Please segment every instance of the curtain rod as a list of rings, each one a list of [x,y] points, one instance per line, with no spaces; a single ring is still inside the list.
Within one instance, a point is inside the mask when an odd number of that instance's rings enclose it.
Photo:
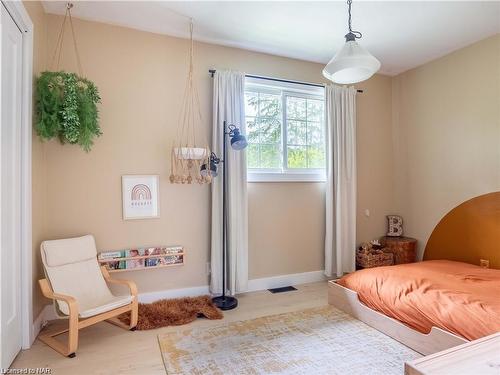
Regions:
[[[322,84],[318,84],[303,82],[288,80],[275,78],[253,75],[246,74],[245,77],[252,78],[262,79],[272,81],[288,83],[299,84],[308,86],[319,87],[324,87],[326,86]],[[215,69],[210,69],[209,72],[212,78],[213,78],[214,75],[216,71]],[[358,89],[357,92],[359,93],[363,93],[363,90]]]

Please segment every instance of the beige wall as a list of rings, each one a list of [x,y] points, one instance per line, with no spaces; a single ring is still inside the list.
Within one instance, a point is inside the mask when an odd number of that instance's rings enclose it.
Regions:
[[[397,207],[394,194],[393,157],[391,119],[392,104],[391,99],[391,77],[376,75],[374,77],[356,86],[365,92],[357,96],[357,182],[358,188],[357,211],[357,243],[363,242],[378,238],[386,233],[386,215],[394,213]],[[369,216],[364,215],[368,208]]]
[[[324,183],[250,183],[248,187],[249,209],[249,279],[319,270],[324,269],[323,247],[324,243]]]
[[[404,216],[406,232],[420,240],[422,250],[432,230],[443,216],[457,205],[473,197],[486,193],[500,190],[500,35],[496,35],[393,78],[393,115],[395,174],[395,190],[399,211]]]
[[[98,85],[102,98],[101,123],[104,134],[96,143],[94,149],[87,154],[75,146],[61,145],[56,141],[35,145],[37,158],[37,187],[33,202],[44,215],[40,212],[34,250],[38,257],[38,245],[41,240],[94,233],[99,249],[117,249],[150,244],[184,244],[188,253],[185,267],[120,274],[137,281],[141,292],[203,285],[207,283],[206,266],[209,253],[209,188],[205,186],[181,186],[168,184],[169,148],[176,130],[181,96],[187,71],[188,44],[186,40],[103,24],[76,20],[75,25],[85,74]],[[323,269],[324,187],[322,183],[287,183],[279,184],[253,183],[249,186],[250,235],[249,274],[253,278],[319,270]],[[384,216],[392,203],[391,153],[386,141],[390,139],[391,94],[390,77],[377,76],[362,85],[366,92],[359,97],[358,114],[359,206],[361,211],[368,207],[372,213],[370,218],[360,217],[358,221],[358,239],[365,240],[380,235],[384,227]],[[196,43],[196,78],[200,91],[205,133],[208,137],[211,115],[211,79],[207,73],[209,68],[242,70],[251,73],[320,83],[322,65],[236,49]],[[150,174],[161,175],[161,218],[141,221],[122,221],[121,216],[121,174]],[[48,44],[40,49],[52,52],[61,21],[60,17],[47,14]],[[72,47],[67,38],[61,65],[62,69],[75,70],[75,63]],[[28,10],[33,14],[33,5]]]
[[[40,242],[44,239],[45,234],[46,212],[46,168],[44,146],[38,139],[33,133],[32,152],[32,217],[33,223],[32,227],[33,257],[33,316],[36,318],[46,302],[40,294],[37,280],[42,277],[43,271],[41,268],[39,251],[38,250]],[[40,2],[24,2],[24,5],[29,14],[34,26],[33,72],[36,77],[41,71],[45,70],[47,55],[47,27],[46,16]]]

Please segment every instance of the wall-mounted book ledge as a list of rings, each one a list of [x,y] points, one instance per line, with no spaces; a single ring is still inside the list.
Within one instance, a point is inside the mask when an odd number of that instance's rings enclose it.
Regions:
[[[98,253],[98,260],[101,265],[105,265],[109,270],[109,272],[119,272],[140,270],[179,266],[184,264],[185,252],[183,246],[170,246],[168,247],[147,247],[127,250],[113,251],[106,251]]]

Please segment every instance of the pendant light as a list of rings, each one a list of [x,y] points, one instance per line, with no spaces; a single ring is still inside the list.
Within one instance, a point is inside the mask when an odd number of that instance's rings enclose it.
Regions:
[[[356,39],[360,39],[363,35],[358,31],[353,31],[351,25],[351,10],[352,0],[348,0],[348,24],[349,32],[345,36],[346,42],[342,49],[333,57],[323,70],[323,75],[328,79],[339,84],[351,84],[363,81],[369,78],[379,70],[381,65],[379,61],[364,48],[357,43]]]

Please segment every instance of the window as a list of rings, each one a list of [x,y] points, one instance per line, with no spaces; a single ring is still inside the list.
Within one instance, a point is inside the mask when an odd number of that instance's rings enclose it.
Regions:
[[[264,181],[325,181],[325,132],[324,109],[324,91],[322,87],[309,86],[301,84],[276,82],[263,79],[247,78],[245,90],[245,110],[248,144],[247,153],[248,179],[251,182]]]

